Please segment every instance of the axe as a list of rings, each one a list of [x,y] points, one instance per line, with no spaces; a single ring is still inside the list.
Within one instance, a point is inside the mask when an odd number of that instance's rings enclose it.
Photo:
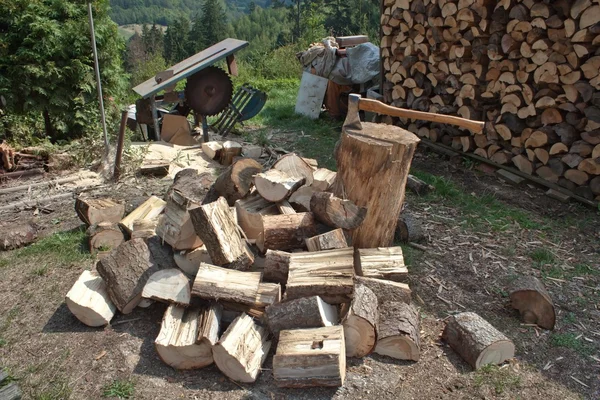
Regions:
[[[415,119],[454,125],[468,129],[476,134],[482,133],[485,123],[458,117],[427,112],[416,111],[390,106],[376,100],[363,98],[357,94],[350,94],[348,102],[348,111],[344,124],[344,128],[357,129],[361,131],[362,127],[359,114],[360,110],[368,111],[386,115],[404,118]]]

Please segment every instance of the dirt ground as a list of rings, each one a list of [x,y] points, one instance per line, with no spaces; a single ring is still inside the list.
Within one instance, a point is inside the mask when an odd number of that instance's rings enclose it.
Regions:
[[[133,391],[132,399],[324,399],[336,398],[423,399],[599,399],[600,393],[600,217],[598,211],[573,204],[563,204],[545,197],[538,188],[514,188],[460,160],[446,160],[435,154],[419,151],[413,163],[413,170],[428,176],[446,177],[461,193],[450,192],[440,184],[434,196],[420,197],[408,193],[406,207],[424,223],[427,239],[425,252],[406,246],[405,250],[414,302],[421,310],[422,322],[420,362],[403,362],[375,355],[359,359],[349,359],[345,385],[336,389],[319,388],[296,390],[277,388],[272,377],[270,355],[256,384],[237,384],[225,378],[214,366],[191,372],[176,371],[160,362],[153,345],[166,306],[159,304],[115,317],[110,327],[88,328],[71,315],[64,303],[64,297],[82,270],[92,268],[94,261],[87,253],[72,199],[57,201],[44,211],[29,208],[16,213],[1,214],[3,230],[20,221],[33,220],[43,228],[40,247],[0,253],[0,366],[6,368],[23,390],[26,399],[94,399],[108,396],[107,390],[124,384],[123,397]],[[515,359],[504,365],[475,372],[439,339],[446,317],[460,311],[476,311],[513,340],[517,349]],[[511,279],[523,274],[541,277],[555,302],[558,315],[556,329],[552,332],[521,324],[507,297],[506,288]],[[169,185],[169,180],[131,179],[122,184],[101,186],[97,191],[127,202],[128,212],[150,195],[162,196]],[[496,198],[492,204],[481,199]]]

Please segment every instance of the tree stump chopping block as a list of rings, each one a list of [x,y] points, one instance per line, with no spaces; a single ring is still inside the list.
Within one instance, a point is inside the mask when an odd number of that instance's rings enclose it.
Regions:
[[[336,156],[338,171],[334,187],[336,196],[343,199],[348,199],[358,206],[367,208],[367,213],[362,225],[352,232],[352,243],[357,248],[389,247],[393,242],[397,221],[395,216],[399,215],[404,201],[406,181],[414,153],[419,140],[415,135],[406,130],[393,126],[370,123],[362,123],[362,129],[344,129],[336,150]]]
[[[552,300],[544,285],[536,278],[531,276],[524,276],[514,281],[510,288],[510,295],[512,306],[519,311],[524,322],[537,325],[545,329],[553,330],[555,322],[555,312]]]
[[[468,363],[476,370],[488,364],[500,364],[509,359],[514,357],[515,347],[513,343],[503,334],[477,314],[470,312],[465,312],[453,316],[449,318],[442,336],[445,341]]]

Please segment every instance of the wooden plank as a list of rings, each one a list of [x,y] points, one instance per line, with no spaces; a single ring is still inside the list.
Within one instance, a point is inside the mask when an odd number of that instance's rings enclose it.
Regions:
[[[303,115],[311,119],[316,119],[319,117],[328,82],[328,79],[315,75],[311,74],[307,72],[303,72],[294,113]]]

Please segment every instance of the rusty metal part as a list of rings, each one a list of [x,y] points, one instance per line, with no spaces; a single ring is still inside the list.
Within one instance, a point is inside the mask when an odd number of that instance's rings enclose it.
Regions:
[[[188,78],[185,90],[186,104],[193,110],[200,115],[209,116],[215,115],[224,110],[228,105],[231,100],[233,92],[233,85],[229,77],[226,72],[214,66],[210,66],[196,73]]]

